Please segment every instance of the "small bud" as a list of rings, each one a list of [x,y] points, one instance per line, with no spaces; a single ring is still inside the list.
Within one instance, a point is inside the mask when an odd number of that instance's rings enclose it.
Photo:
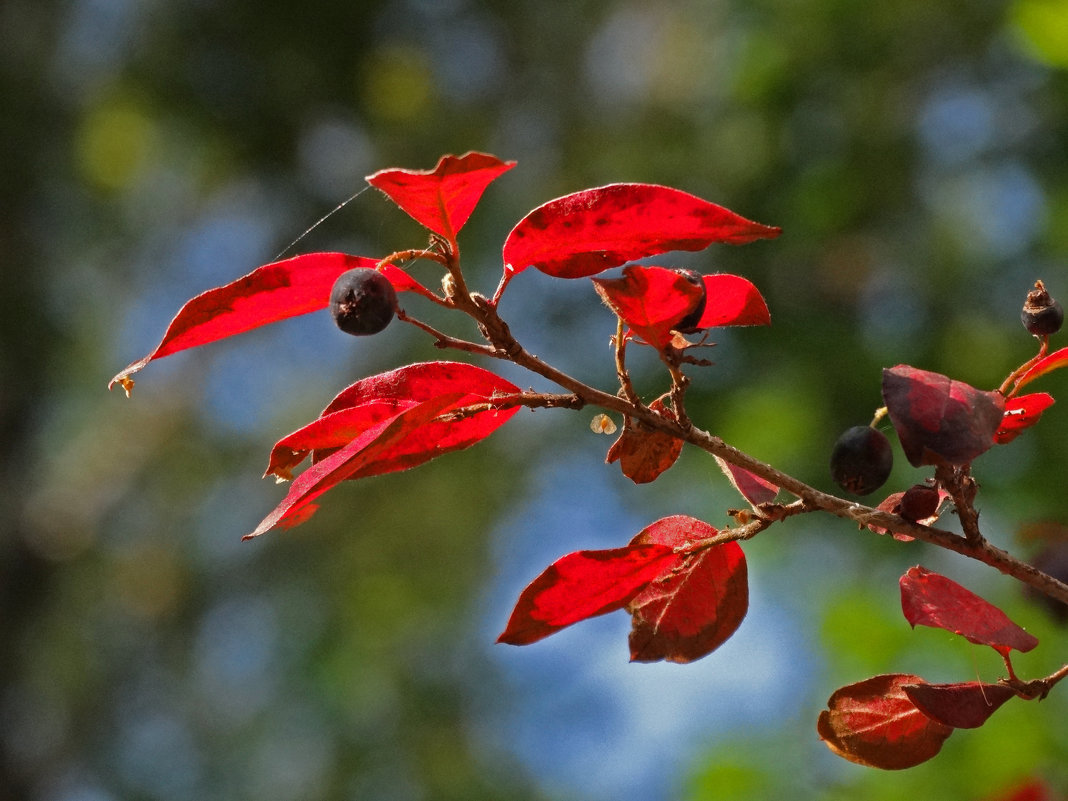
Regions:
[[[1021,312],[1021,321],[1028,332],[1037,337],[1048,336],[1057,332],[1061,329],[1064,318],[1064,312],[1060,303],[1051,297],[1041,280],[1037,280],[1034,288],[1028,294]]]

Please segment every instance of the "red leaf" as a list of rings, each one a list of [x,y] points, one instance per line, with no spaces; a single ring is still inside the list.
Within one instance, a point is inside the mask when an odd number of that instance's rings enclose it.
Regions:
[[[919,566],[913,566],[900,578],[900,585],[903,614],[912,626],[923,625],[943,629],[963,636],[972,643],[988,645],[1006,656],[1011,648],[1025,653],[1037,646],[1038,640],[1009,619],[1000,609],[948,578]]]
[[[594,287],[608,306],[644,341],[658,348],[664,348],[673,338],[672,332],[687,315],[694,311],[702,300],[702,289],[677,271],[657,266],[646,267],[631,265],[623,269],[623,277],[612,279],[593,279]]]
[[[1007,791],[996,795],[987,797],[985,801],[1053,801],[1050,789],[1044,782],[1036,779],[1031,779],[1014,786]]]
[[[1014,387],[1014,392],[1018,392],[1022,387],[1041,376],[1060,368],[1068,366],[1068,346],[1046,356],[1035,364],[1019,378]]]
[[[607,550],[590,550],[574,552],[557,560],[522,591],[505,629],[498,638],[497,642],[515,645],[531,644],[576,622],[623,608],[625,604],[675,561],[675,555],[670,547],[657,544],[632,544],[625,547]]]
[[[582,191],[553,200],[533,210],[512,229],[504,245],[505,279],[531,266],[555,277],[574,278],[589,276],[634,260],[674,250],[699,251],[716,242],[743,244],[762,238],[775,238],[782,230],[752,222],[726,209],[676,189],[657,185],[629,183],[611,185]]]
[[[433,170],[388,169],[377,172],[367,178],[368,183],[382,191],[419,223],[451,242],[455,242],[456,235],[469,218],[487,186],[500,175],[515,166],[515,161],[504,162],[491,155],[473,152],[458,156],[443,156]]]
[[[700,329],[713,327],[733,326],[771,325],[770,312],[763,297],[752,283],[741,277],[727,274],[703,275],[707,298],[705,309],[696,327]]]
[[[902,688],[913,703],[924,714],[936,721],[955,728],[978,728],[1006,701],[1016,695],[1013,690],[1003,685],[977,682],[948,684],[905,684]]]
[[[995,441],[999,444],[1009,443],[1025,430],[1038,422],[1044,411],[1054,403],[1054,398],[1047,393],[1035,393],[1011,398],[1006,401],[1004,416],[998,429],[995,434]]]
[[[770,503],[778,495],[779,487],[764,479],[744,469],[731,464],[716,455],[715,459],[721,470],[727,477],[734,488],[755,508],[764,503]]]
[[[913,466],[946,462],[957,465],[967,464],[994,445],[994,436],[1002,421],[1005,408],[1004,399],[999,393],[982,391],[943,375],[903,365],[883,370],[882,392],[884,401],[907,458]]]
[[[925,485],[916,485],[907,491],[897,492],[890,495],[882,502],[876,508],[882,511],[900,515],[921,525],[932,526],[940,516],[943,505],[950,497],[949,493],[940,487],[936,489]],[[917,511],[916,498],[910,497],[906,503],[906,493],[913,495],[921,492],[925,497],[930,493],[935,493],[933,500],[929,497],[922,499],[927,507]],[[913,537],[894,531],[893,538],[905,542],[915,541]],[[868,528],[875,533],[883,535],[888,533],[887,529],[869,524]]]
[[[293,483],[286,497],[245,539],[256,537],[280,525],[287,528],[307,520],[312,514],[311,501],[376,460],[388,449],[426,424],[461,397],[462,393],[450,393],[418,404],[378,423],[337,451],[302,473]]]
[[[679,457],[683,444],[681,440],[669,434],[648,428],[638,421],[630,421],[626,425],[619,437],[610,448],[606,457],[606,463],[610,464],[619,461],[623,474],[637,484],[652,482],[662,473],[671,467]],[[650,404],[651,409],[674,420],[674,415],[659,399]]]
[[[714,527],[690,517],[679,515],[662,519],[642,531],[631,541],[631,545],[657,543],[676,549],[675,564],[659,576],[629,602],[626,608],[632,615],[632,630],[629,638],[632,661],[649,662],[663,660],[679,663],[687,663],[705,656],[717,648],[735,632],[745,616],[748,608],[747,566],[741,547],[736,542],[686,549],[686,545],[713,537],[718,533]]]
[[[409,365],[358,381],[339,393],[316,420],[283,438],[274,446],[265,476],[273,474],[282,479],[290,478],[292,469],[314,450],[316,461],[322,459],[369,427],[397,412],[447,393],[458,393],[459,399],[444,411],[455,412],[469,407],[493,403],[494,398],[519,393],[518,387],[485,369],[466,363],[440,361]],[[519,406],[503,409],[488,409],[447,419],[430,421],[373,462],[354,473],[350,478],[358,478],[411,468],[444,453],[468,447],[487,437],[517,413]]]
[[[821,738],[833,752],[846,759],[867,766],[890,770],[910,768],[928,760],[939,752],[943,743],[953,732],[953,728],[929,718],[918,710],[903,690],[903,686],[923,683],[919,677],[907,674],[884,674],[840,688],[831,695],[827,707],[819,716],[817,730]]]
[[[328,305],[330,292],[337,277],[347,270],[359,267],[375,268],[377,260],[337,253],[312,253],[265,265],[226,285],[208,290],[188,301],[171,322],[158,346],[148,355],[129,365],[109,382],[109,389],[119,382],[129,394],[134,382],[128,377],[145,367],[151,360],[247,331],[257,327],[324,308]]]

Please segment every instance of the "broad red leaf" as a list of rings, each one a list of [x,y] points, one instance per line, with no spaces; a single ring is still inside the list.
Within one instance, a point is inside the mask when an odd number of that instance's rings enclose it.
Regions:
[[[882,392],[883,399],[906,456],[912,465],[937,464],[943,461],[956,465],[967,464],[994,445],[994,436],[1003,419],[1005,407],[1003,396],[996,392],[980,391],[967,384],[939,374],[904,365],[883,370]]]
[[[375,268],[377,260],[338,253],[312,253],[265,265],[226,285],[211,289],[189,300],[179,311],[168,327],[159,345],[148,355],[129,365],[109,382],[109,390],[118,382],[129,394],[134,382],[129,377],[143,368],[153,359],[238,334],[273,322],[325,308],[334,282],[341,273],[357,267]]]
[[[524,589],[498,642],[516,645],[531,644],[576,622],[623,608],[625,604],[675,561],[676,556],[670,547],[658,544],[631,544],[620,549],[578,551],[560,558]]]
[[[683,444],[681,440],[666,433],[647,428],[639,421],[630,421],[608,451],[606,458],[606,463],[620,462],[622,472],[636,484],[648,483],[653,481],[662,473],[673,465],[680,455]],[[674,413],[665,407],[662,401],[657,400],[650,404],[650,408],[674,419]]]
[[[531,266],[555,277],[572,278],[590,276],[630,261],[674,250],[700,251],[713,243],[743,244],[762,238],[775,238],[782,229],[752,222],[722,207],[676,189],[651,184],[621,183],[582,191],[552,200],[529,213],[510,232],[504,245],[505,280]]]
[[[903,614],[912,626],[923,625],[943,629],[963,636],[972,643],[989,645],[1005,656],[1012,648],[1025,653],[1037,646],[1038,640],[1009,619],[1007,615],[998,608],[950,579],[919,566],[913,566],[900,578],[900,585]]]
[[[368,182],[383,192],[419,223],[451,242],[455,242],[456,235],[467,221],[489,183],[516,165],[514,161],[504,162],[491,155],[473,152],[458,156],[443,156],[433,170],[388,169],[377,172],[367,178]]]
[[[735,632],[745,616],[748,608],[747,566],[743,552],[737,542],[728,542],[710,547],[686,548],[690,544],[713,537],[718,533],[712,526],[690,517],[679,515],[662,519],[645,529],[631,541],[631,545],[657,543],[676,549],[676,562],[625,606],[632,615],[632,630],[629,638],[632,661],[648,662],[663,660],[679,663],[687,663],[705,656],[717,648]]]
[[[337,484],[370,465],[390,448],[424,426],[439,414],[462,397],[462,393],[450,393],[418,404],[378,423],[337,451],[303,472],[292,484],[286,497],[245,539],[256,537],[278,526],[288,528],[307,520],[314,510],[310,502]]]
[[[726,274],[703,275],[706,292],[706,306],[697,326],[701,329],[713,327],[733,326],[771,325],[769,309],[761,294],[752,283],[742,277]]]
[[[932,719],[955,728],[978,728],[1004,703],[1016,695],[1013,690],[1003,685],[977,682],[946,684],[905,684],[902,688],[918,709]]]
[[[940,750],[944,741],[952,734],[953,728],[929,718],[917,709],[904,691],[903,686],[923,683],[919,677],[907,674],[884,674],[840,688],[831,695],[827,709],[820,714],[817,727],[819,735],[833,752],[846,759],[867,766],[890,770],[906,769],[922,763],[935,756]]]
[[[666,346],[673,338],[672,332],[687,315],[695,311],[702,300],[702,290],[678,271],[661,267],[630,265],[624,269],[622,278],[606,279],[593,279],[595,288],[607,305],[645,342],[659,348]]]
[[[1054,370],[1068,366],[1068,346],[1046,356],[1030,368],[1015,384],[1014,391],[1018,391],[1024,386],[1034,380]]]
[[[734,488],[755,508],[764,503],[770,503],[778,495],[779,487],[751,472],[727,462],[717,455],[715,459],[721,470],[727,477]]]
[[[1025,430],[1038,422],[1044,411],[1054,403],[1054,399],[1049,393],[1035,393],[1011,398],[1006,401],[1004,415],[1000,425],[995,434],[995,441],[999,444],[1009,443]]]
[[[369,427],[392,414],[446,393],[459,393],[459,400],[444,411],[457,412],[464,408],[492,403],[494,398],[519,393],[518,387],[485,369],[467,363],[440,361],[408,365],[358,381],[339,393],[316,420],[283,438],[273,447],[266,475],[275,475],[282,479],[290,479],[292,469],[314,450],[316,460],[324,458]],[[468,447],[487,437],[517,413],[519,406],[503,409],[490,409],[430,422],[408,436],[380,458],[355,473],[351,478],[360,478],[413,467],[444,453]]]

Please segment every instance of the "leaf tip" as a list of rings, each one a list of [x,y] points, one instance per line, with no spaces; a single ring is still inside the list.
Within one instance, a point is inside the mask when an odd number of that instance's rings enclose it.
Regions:
[[[108,391],[112,390],[116,384],[120,385],[123,389],[127,398],[131,398],[131,392],[135,384],[134,380],[127,374],[119,374],[112,379],[108,384]]]

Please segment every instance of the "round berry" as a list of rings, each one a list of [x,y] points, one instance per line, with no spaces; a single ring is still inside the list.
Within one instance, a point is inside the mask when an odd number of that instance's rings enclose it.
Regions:
[[[707,298],[705,286],[702,276],[695,271],[680,269],[676,271],[690,282],[701,289],[701,293],[698,305],[675,326],[676,330],[682,333],[696,333],[699,329],[698,324],[705,310]]]
[[[1051,297],[1040,280],[1035,282],[1035,288],[1028,293],[1025,303],[1021,311],[1021,321],[1028,332],[1035,336],[1048,336],[1057,332],[1061,329],[1064,319],[1064,312],[1061,303]]]
[[[348,334],[359,336],[375,334],[383,330],[393,318],[397,309],[397,296],[392,284],[382,273],[370,268],[354,268],[340,275],[333,286],[330,297],[331,314],[338,327]]]
[[[917,522],[933,516],[936,512],[939,504],[939,493],[936,488],[925,484],[917,484],[904,492],[900,502],[899,515],[912,522]]]
[[[867,495],[882,486],[889,476],[893,465],[893,456],[891,446],[885,435],[870,426],[854,426],[845,431],[837,440],[831,454],[830,469],[833,480],[845,490],[856,495]]]

